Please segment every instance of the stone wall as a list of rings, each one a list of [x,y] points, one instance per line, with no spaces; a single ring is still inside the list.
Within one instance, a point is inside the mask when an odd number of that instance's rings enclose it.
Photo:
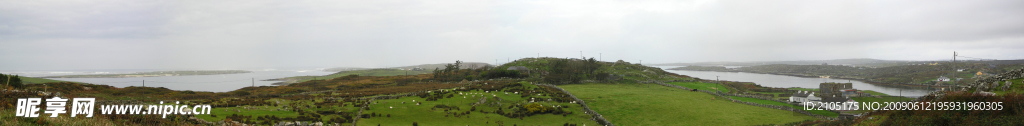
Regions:
[[[961,89],[966,90],[967,90],[971,87],[979,87],[984,85],[985,84],[990,84],[994,82],[1012,80],[1010,79],[1024,78],[1024,68],[1020,69],[1010,71],[997,75],[984,78],[978,80],[973,83],[967,85],[969,86]]]
[[[569,95],[572,99],[583,107],[583,111],[587,114],[591,115],[592,116],[591,120],[595,120],[596,121],[600,124],[606,126],[615,126],[611,122],[607,120],[601,115],[595,111],[591,110],[585,103],[586,102],[578,98],[569,92],[561,88],[554,85],[546,84],[535,84],[541,86],[545,86],[560,90],[561,91]]]

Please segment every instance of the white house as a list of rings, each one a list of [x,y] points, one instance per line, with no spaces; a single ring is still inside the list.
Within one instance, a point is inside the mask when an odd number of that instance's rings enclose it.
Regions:
[[[817,101],[821,101],[821,98],[819,97],[814,96],[814,92],[806,91],[798,91],[797,93],[793,94],[790,98],[790,102],[808,102]]]
[[[937,81],[942,82],[950,81],[950,78],[942,76],[940,76],[937,80]]]
[[[799,102],[804,100],[805,98],[806,100],[807,94],[803,93],[803,91],[798,91],[792,95],[791,96],[789,99],[790,102]]]

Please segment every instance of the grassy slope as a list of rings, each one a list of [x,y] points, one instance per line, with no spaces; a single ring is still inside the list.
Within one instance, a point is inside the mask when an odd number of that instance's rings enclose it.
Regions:
[[[805,120],[813,120],[817,118],[801,115],[794,115],[788,111],[738,104],[721,98],[711,99],[716,96],[700,92],[693,92],[661,86],[644,86],[625,84],[574,84],[560,86],[580,98],[585,100],[590,107],[617,125],[706,125],[710,124],[719,125],[747,125],[770,124],[779,124]]]

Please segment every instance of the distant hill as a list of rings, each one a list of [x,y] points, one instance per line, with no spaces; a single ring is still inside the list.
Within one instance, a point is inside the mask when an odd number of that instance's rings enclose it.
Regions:
[[[426,70],[433,70],[437,68],[443,69],[447,63],[440,63],[436,64],[425,64],[409,66],[395,67],[388,67],[388,69],[397,69],[410,70],[418,68]],[[345,67],[337,67],[333,68],[329,68],[324,70],[324,71],[329,72],[337,72],[346,71],[361,70],[374,69],[372,68],[365,68]],[[473,68],[472,69],[480,68],[491,64],[484,63],[478,62],[465,62],[459,67],[467,69]]]

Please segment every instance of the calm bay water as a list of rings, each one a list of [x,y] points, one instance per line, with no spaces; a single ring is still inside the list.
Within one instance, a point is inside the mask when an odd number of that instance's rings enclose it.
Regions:
[[[183,90],[204,91],[221,92],[230,91],[253,85],[260,86],[270,86],[279,81],[259,81],[262,80],[296,76],[321,75],[326,75],[334,72],[324,72],[320,70],[306,69],[308,70],[254,70],[250,73],[213,75],[181,76],[149,77],[123,78],[52,78],[50,79],[109,85],[117,87],[142,86],[144,79],[146,87],[164,87],[174,90]],[[818,85],[823,82],[852,82],[855,89],[876,91],[892,95],[915,96],[920,96],[937,89],[932,89],[917,87],[907,87],[870,84],[854,80],[840,79],[816,78],[810,78],[765,74],[733,72],[692,71],[671,70],[666,71],[682,75],[712,80],[717,76],[722,80],[746,82],[753,82],[763,86],[774,87],[786,87],[819,88]],[[21,72],[6,72],[32,77],[77,74],[109,74],[154,71],[156,70],[142,70],[120,71],[108,70],[108,72],[94,71],[43,71]],[[679,67],[680,66],[658,66],[664,69]],[[251,81],[255,78],[255,82]]]
[[[334,72],[324,72],[320,70],[311,70],[250,70],[252,73],[210,75],[180,76],[146,77],[124,78],[48,78],[50,79],[108,85],[116,87],[141,86],[145,80],[145,87],[164,87],[173,90],[212,91],[210,92],[223,92],[230,91],[254,85],[257,86],[275,86],[270,84],[280,81],[260,81],[262,80],[289,77],[297,76],[320,75],[326,75]],[[31,77],[60,75],[79,74],[108,74],[121,73],[144,72],[146,71],[128,71],[106,72],[81,71],[65,72],[48,72],[36,71],[34,72],[19,72],[23,75]]]
[[[811,88],[819,88],[819,84],[825,82],[831,82],[852,83],[853,88],[861,90],[871,90],[895,96],[899,96],[899,95],[912,97],[923,96],[929,92],[938,89],[930,89],[922,87],[908,87],[870,84],[855,80],[820,78],[809,78],[789,76],[766,74],[734,72],[695,71],[675,70],[666,70],[670,68],[681,67],[679,66],[658,66],[668,72],[704,79],[713,80],[718,76],[718,79],[723,80],[745,82],[752,82],[763,86],[772,87],[782,87],[786,88],[790,87]]]

